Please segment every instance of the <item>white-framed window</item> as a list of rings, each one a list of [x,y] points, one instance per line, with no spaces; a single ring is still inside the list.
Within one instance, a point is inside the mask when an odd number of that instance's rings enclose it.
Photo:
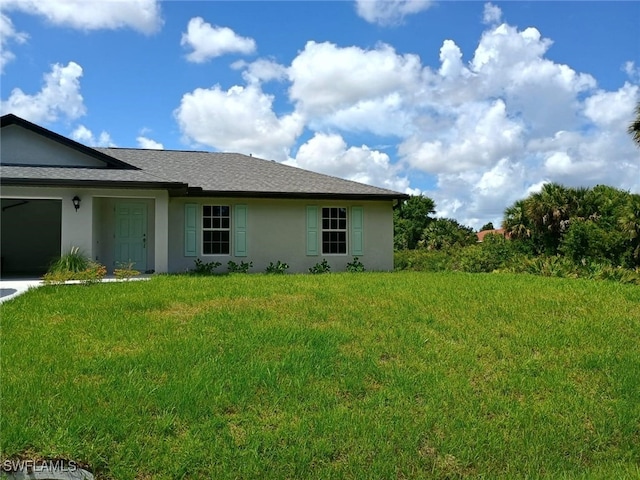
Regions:
[[[203,205],[202,210],[202,255],[228,255],[230,252],[230,206],[226,205]]]
[[[347,251],[347,208],[343,207],[322,207],[322,254],[325,255],[329,254],[346,255]]]

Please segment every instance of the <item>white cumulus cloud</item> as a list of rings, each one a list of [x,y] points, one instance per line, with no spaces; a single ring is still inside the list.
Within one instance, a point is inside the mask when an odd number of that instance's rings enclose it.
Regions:
[[[18,10],[29,14],[41,16],[54,25],[65,26],[85,31],[107,29],[131,28],[146,34],[156,33],[161,27],[163,22],[161,16],[160,3],[156,0],[100,1],[70,0],[3,0],[3,10]]]
[[[409,181],[406,176],[401,175],[397,167],[391,163],[390,158],[386,153],[371,149],[366,145],[348,147],[345,141],[340,135],[334,134],[317,133],[299,148],[295,159],[290,159],[284,163],[318,172],[368,184],[403,192],[409,188]]]
[[[272,60],[262,58],[252,62],[247,62],[243,60],[238,60],[231,65],[232,68],[238,70],[243,70],[242,75],[245,81],[249,84],[272,81],[279,81],[287,79],[287,68],[284,66]]]
[[[450,124],[440,130],[435,139],[424,139],[425,133],[421,132],[409,138],[400,145],[399,153],[412,167],[432,173],[457,172],[467,171],[473,168],[489,167],[504,157],[518,152],[523,146],[523,128],[518,120],[509,118],[504,101],[500,99],[493,102],[480,102],[476,104],[467,104],[457,112],[452,112],[455,116]],[[434,136],[434,131],[428,136]]]
[[[356,0],[356,8],[357,14],[368,22],[384,26],[400,24],[406,16],[418,13],[427,9],[434,3],[430,0]]]
[[[500,8],[496,6],[491,3],[487,3],[484,5],[483,16],[483,23],[490,25],[495,24],[500,22],[502,18],[502,12]]]
[[[237,35],[232,29],[225,27],[213,26],[200,17],[195,17],[189,21],[186,33],[183,33],[181,40],[181,45],[194,50],[187,55],[187,59],[192,62],[201,63],[216,57],[231,53],[252,54],[256,48],[255,40]]]
[[[634,77],[637,68],[632,61],[623,66],[630,79],[621,88],[610,90],[599,88],[594,77],[546,57],[553,42],[533,26],[522,30],[503,22],[501,10],[488,2],[481,20],[487,25],[475,50],[464,53],[452,38],[442,41],[437,67],[424,66],[416,54],[399,54],[391,45],[381,44],[367,48],[309,41],[287,67],[268,59],[235,62],[247,85],[224,90],[218,86],[186,93],[175,115],[187,140],[222,150],[250,153],[336,176],[417,194],[408,177],[433,179],[435,187],[423,192],[435,199],[439,215],[453,217],[476,228],[489,221],[499,224],[505,207],[554,180],[571,186],[605,184],[640,192],[640,157],[626,130],[640,95],[640,87]],[[273,96],[263,93],[261,83],[274,80],[289,84],[287,101],[295,108],[291,114],[275,114]],[[290,155],[303,131],[312,137]]]
[[[392,47],[383,44],[372,50],[364,50],[358,47],[341,48],[329,42],[321,43],[311,41],[306,44],[304,49],[292,62],[288,70],[291,83],[290,97],[297,105],[298,110],[310,117],[334,113],[339,110],[357,107],[359,102],[383,99],[399,91],[405,94],[415,87],[420,78],[421,72],[420,58],[416,55],[398,55]]]
[[[103,131],[97,136],[94,135],[92,131],[83,125],[79,125],[71,134],[71,137],[78,142],[91,147],[114,147],[115,145],[107,132]]]
[[[257,85],[241,86],[234,86],[225,91],[217,85],[209,89],[199,88],[183,96],[180,105],[174,113],[183,134],[190,141],[212,147],[217,150],[238,152],[281,161],[287,159],[289,150],[302,131],[303,123],[299,115],[295,113],[278,117],[272,110],[273,97],[264,93]]]
[[[0,109],[3,114],[11,113],[35,123],[46,123],[53,122],[62,117],[71,120],[76,119],[84,115],[86,110],[80,90],[80,78],[83,73],[82,67],[74,62],[70,62],[65,66],[58,64],[53,65],[51,72],[44,75],[44,85],[38,93],[31,95],[24,93],[19,87],[12,90],[8,99],[0,101]]]
[[[16,30],[10,18],[4,14],[0,12],[0,73],[4,73],[4,66],[15,58],[15,54],[9,50],[9,43],[14,43],[21,44],[26,42],[28,38],[28,34]]]
[[[141,135],[136,138],[139,148],[146,149],[160,150],[164,149],[164,145],[161,143],[147,137]]]
[[[637,66],[634,61],[626,61],[622,67],[622,70],[626,73],[630,80],[636,82],[640,82],[640,66]]]
[[[440,68],[436,71],[424,69],[424,82],[414,104],[414,128],[408,136],[400,141],[398,151],[405,164],[412,169],[434,175],[438,187],[426,193],[436,200],[439,215],[450,216],[476,227],[487,221],[499,222],[505,208],[519,198],[525,197],[545,183],[554,181],[573,186],[605,184],[640,192],[640,157],[625,129],[633,117],[633,109],[640,97],[640,86],[628,82],[615,91],[600,90],[592,76],[546,58],[546,53],[552,42],[534,28],[520,30],[507,24],[494,23],[483,34],[471,60],[463,63],[463,53],[453,40],[444,41],[440,53]],[[634,64],[626,64],[625,70],[632,77]]]
[[[585,104],[584,113],[593,123],[602,126],[616,127],[631,118],[635,107],[635,103],[640,93],[640,87],[626,83],[623,87],[616,91],[611,92],[599,90],[585,100]]]

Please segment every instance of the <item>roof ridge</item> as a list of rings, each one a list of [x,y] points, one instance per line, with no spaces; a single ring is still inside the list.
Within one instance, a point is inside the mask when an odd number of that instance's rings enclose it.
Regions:
[[[195,150],[173,149],[157,149],[149,148],[127,147],[92,147],[98,150],[129,150],[138,151],[167,152],[173,152],[196,153],[224,154],[229,154],[233,152],[214,152],[202,150]]]

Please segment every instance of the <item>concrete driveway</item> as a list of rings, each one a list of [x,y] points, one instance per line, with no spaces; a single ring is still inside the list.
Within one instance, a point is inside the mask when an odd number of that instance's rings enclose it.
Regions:
[[[36,288],[42,285],[42,281],[39,279],[26,279],[4,280],[0,280],[0,303],[7,301],[25,292],[31,288]]]

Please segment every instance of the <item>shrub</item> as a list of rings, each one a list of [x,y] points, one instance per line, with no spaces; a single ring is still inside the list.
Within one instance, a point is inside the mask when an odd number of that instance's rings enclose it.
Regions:
[[[128,262],[126,263],[120,263],[118,268],[114,269],[114,274],[117,279],[128,279],[140,275],[141,272],[133,268],[134,262]]]
[[[452,262],[452,256],[448,251],[442,250],[433,250],[431,251],[422,249],[420,250],[403,250],[395,252],[394,257],[394,266],[395,270],[425,271],[429,271],[433,272],[449,270]]]
[[[436,250],[447,249],[453,247],[462,247],[475,244],[477,241],[477,236],[471,228],[460,224],[456,220],[447,218],[438,218],[429,223],[424,230],[418,245],[429,250]]]
[[[44,284],[47,285],[63,284],[68,281],[74,279],[74,272],[68,271],[62,271],[60,270],[52,271],[51,270],[43,275],[42,279]]]
[[[229,261],[227,265],[228,265],[228,272],[231,273],[248,273],[249,269],[253,266],[252,262],[248,262],[241,261],[239,265],[237,263],[233,261]]]
[[[271,274],[284,274],[289,267],[288,263],[281,262],[279,259],[275,265],[272,261],[266,268],[266,273]]]
[[[352,262],[347,263],[346,267],[346,271],[351,273],[364,272],[365,268],[363,264],[359,259],[359,257],[355,256]]]
[[[95,262],[88,262],[88,266],[84,270],[78,271],[58,270],[48,271],[43,277],[43,281],[45,285],[60,284],[73,280],[77,280],[86,285],[100,282],[106,275],[106,268],[105,266]]]
[[[331,268],[326,259],[323,259],[322,262],[317,263],[313,266],[309,268],[309,272],[313,274],[317,274],[330,273]]]
[[[514,271],[518,271],[522,273],[527,273],[551,277],[557,277],[578,278],[578,270],[576,265],[570,260],[560,256],[542,256],[526,259],[519,265],[514,265]]]
[[[62,256],[52,264],[48,271],[43,277],[44,284],[61,284],[71,280],[78,280],[85,284],[99,283],[106,274],[106,268],[105,266],[93,261],[80,252],[79,247],[71,247],[70,251]]]
[[[610,228],[603,227],[592,221],[586,221],[579,219],[573,219],[569,227],[563,237],[559,249],[560,252],[577,263],[584,261],[598,261],[605,260],[619,265],[625,262],[623,257],[625,253],[625,238],[622,232],[617,231]]]
[[[604,265],[598,272],[591,277],[592,278],[598,280],[605,280],[616,281],[622,283],[640,285],[640,269],[631,270],[618,266],[617,268],[610,265]]]
[[[470,273],[489,273],[499,268],[502,263],[500,259],[487,250],[478,245],[460,249],[455,253],[453,263],[451,269]]]
[[[80,281],[85,285],[89,285],[95,283],[99,283],[106,276],[107,270],[105,266],[96,262],[91,261],[86,269],[76,274],[76,279]]]
[[[198,275],[210,275],[214,274],[217,268],[222,265],[220,262],[210,262],[206,263],[201,261],[203,260],[199,259],[194,260],[195,268],[189,272]]]
[[[451,269],[472,273],[491,272],[509,267],[515,261],[521,261],[523,256],[519,251],[518,245],[500,235],[492,234],[487,234],[482,243],[459,249],[451,249],[453,257]]]

